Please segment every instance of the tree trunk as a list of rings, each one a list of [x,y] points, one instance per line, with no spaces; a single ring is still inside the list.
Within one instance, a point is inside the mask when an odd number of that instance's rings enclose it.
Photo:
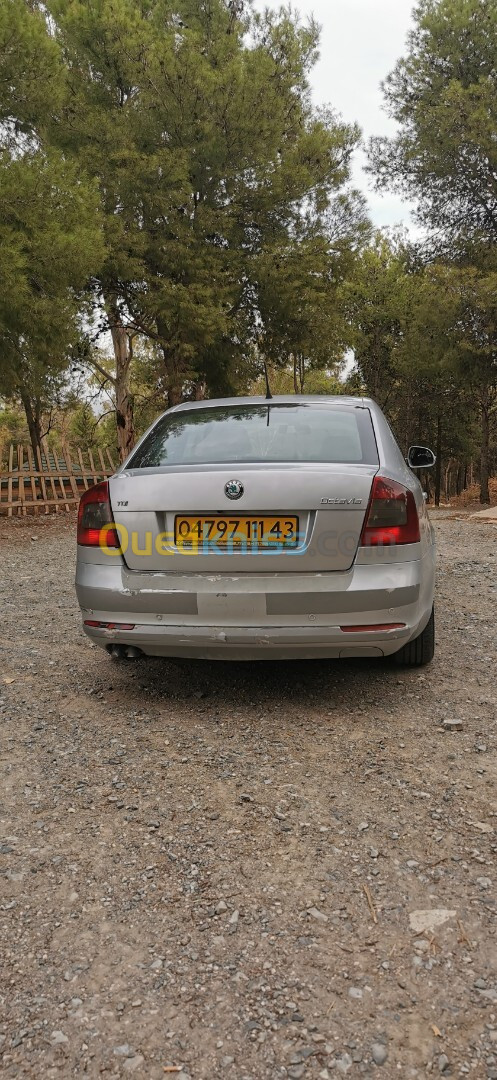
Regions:
[[[440,414],[437,415],[437,431],[436,454],[435,485],[435,504],[438,508],[440,504],[442,470],[442,422]]]
[[[128,369],[119,371],[116,366],[115,400],[116,404],[116,417],[118,440],[119,456],[121,463],[128,457],[135,444],[134,407],[132,397],[129,390],[128,364]]]
[[[169,329],[159,318],[157,321],[157,329],[159,337],[161,340],[160,347],[163,355],[166,380],[166,387],[167,407],[170,408],[181,403],[184,399],[184,373],[181,369],[181,364],[176,349],[172,346],[167,344],[169,333]]]
[[[204,400],[206,393],[207,389],[207,385],[205,380],[200,380],[195,383],[194,392],[194,400],[197,401]]]
[[[183,399],[183,392],[181,387],[176,383],[174,384],[170,384],[167,391],[167,408],[171,408],[177,405],[182,403]]]
[[[121,462],[125,461],[135,444],[134,409],[132,396],[129,389],[130,375],[130,368],[133,355],[131,338],[122,322],[115,299],[107,298],[106,305],[113,345],[115,361],[115,379],[114,384],[117,433],[119,456]]]
[[[458,496],[462,493],[463,487],[463,479],[464,473],[463,466],[458,463],[456,479],[456,496]]]
[[[300,393],[304,394],[305,384],[305,359],[302,354],[299,359],[300,373]]]
[[[489,480],[489,453],[490,431],[490,407],[488,390],[485,389],[481,399],[481,439],[480,462],[480,503],[484,505],[490,504]]]
[[[167,407],[171,408],[176,405],[181,404],[184,398],[183,386],[177,358],[173,350],[167,347],[163,347],[162,349],[166,374],[167,394]]]
[[[41,452],[41,440],[42,436],[41,429],[41,410],[39,401],[32,401],[26,389],[23,386],[20,390],[20,396],[25,413],[35,462],[37,463],[37,459],[38,452]]]

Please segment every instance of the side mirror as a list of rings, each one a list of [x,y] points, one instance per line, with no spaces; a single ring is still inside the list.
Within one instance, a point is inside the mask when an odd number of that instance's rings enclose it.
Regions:
[[[412,470],[419,469],[430,468],[434,466],[436,462],[436,456],[429,448],[418,446],[410,446],[407,457],[407,463]]]

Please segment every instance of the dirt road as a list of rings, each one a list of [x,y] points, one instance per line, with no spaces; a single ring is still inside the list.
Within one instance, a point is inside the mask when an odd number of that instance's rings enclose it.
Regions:
[[[117,665],[89,644],[80,629],[72,583],[74,558],[73,522],[1,523],[0,818],[0,1073],[6,1077],[116,1077],[251,1080],[373,1076],[410,1078],[436,1075],[497,1078],[496,845],[497,529],[436,515],[440,552],[437,659],[430,669],[412,672],[374,662],[233,665],[151,662]],[[445,720],[462,720],[462,730],[444,731]]]

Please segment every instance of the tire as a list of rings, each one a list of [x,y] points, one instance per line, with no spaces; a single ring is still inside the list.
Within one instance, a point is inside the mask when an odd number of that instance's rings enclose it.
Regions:
[[[433,660],[435,649],[435,626],[434,609],[432,609],[429,621],[425,628],[419,636],[407,644],[392,657],[395,664],[399,666],[414,667],[420,667],[428,664]]]

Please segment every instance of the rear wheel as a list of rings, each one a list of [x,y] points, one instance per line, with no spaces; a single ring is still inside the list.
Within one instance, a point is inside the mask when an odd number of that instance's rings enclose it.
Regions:
[[[407,644],[400,650],[391,657],[398,666],[403,666],[416,667],[425,665],[431,662],[434,656],[435,646],[435,628],[434,609],[432,609],[431,616],[425,628],[419,636]]]

